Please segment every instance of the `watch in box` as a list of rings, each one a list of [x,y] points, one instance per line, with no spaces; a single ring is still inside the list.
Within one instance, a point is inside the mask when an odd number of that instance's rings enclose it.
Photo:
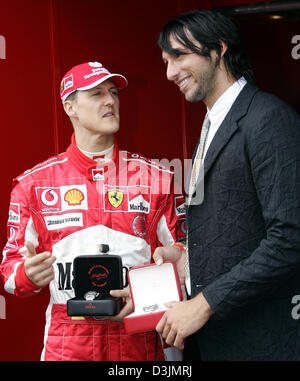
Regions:
[[[109,294],[110,290],[123,289],[123,275],[122,260],[120,256],[116,255],[100,254],[102,255],[85,255],[74,257],[73,266],[73,285],[75,297],[67,301],[67,314],[70,316],[113,316],[118,314],[122,307],[122,298],[114,298]]]

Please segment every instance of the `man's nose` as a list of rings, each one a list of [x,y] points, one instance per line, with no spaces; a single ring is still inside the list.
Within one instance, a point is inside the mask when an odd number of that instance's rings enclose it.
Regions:
[[[105,97],[104,101],[105,105],[113,105],[115,103],[115,99],[113,95],[109,92],[108,91],[105,95]]]
[[[176,65],[174,63],[170,62],[169,62],[167,67],[167,71],[166,73],[168,80],[173,81],[178,77],[178,69]]]

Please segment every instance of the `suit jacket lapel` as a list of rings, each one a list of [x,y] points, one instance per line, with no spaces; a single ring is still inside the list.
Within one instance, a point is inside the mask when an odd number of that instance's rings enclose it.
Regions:
[[[238,122],[247,112],[250,104],[254,95],[259,90],[254,85],[247,83],[240,93],[223,121],[217,131],[210,145],[205,157],[204,162],[204,177],[211,167],[218,156],[220,152],[230,139],[239,127]]]

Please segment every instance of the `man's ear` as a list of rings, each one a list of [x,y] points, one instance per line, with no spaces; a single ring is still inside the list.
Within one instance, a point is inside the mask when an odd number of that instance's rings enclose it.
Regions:
[[[220,58],[222,58],[225,54],[228,48],[227,44],[222,41],[221,39],[219,42],[219,43],[221,47]]]
[[[76,111],[75,112],[74,102],[67,100],[63,103],[63,105],[64,109],[66,113],[69,117],[73,117],[75,115]]]

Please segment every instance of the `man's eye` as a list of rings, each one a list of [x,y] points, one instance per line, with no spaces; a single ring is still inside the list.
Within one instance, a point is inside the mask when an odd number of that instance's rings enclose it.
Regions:
[[[95,92],[97,93],[93,93],[93,97],[94,96],[100,95],[100,92]]]
[[[183,52],[176,52],[174,55],[175,58],[179,58],[187,54]]]

